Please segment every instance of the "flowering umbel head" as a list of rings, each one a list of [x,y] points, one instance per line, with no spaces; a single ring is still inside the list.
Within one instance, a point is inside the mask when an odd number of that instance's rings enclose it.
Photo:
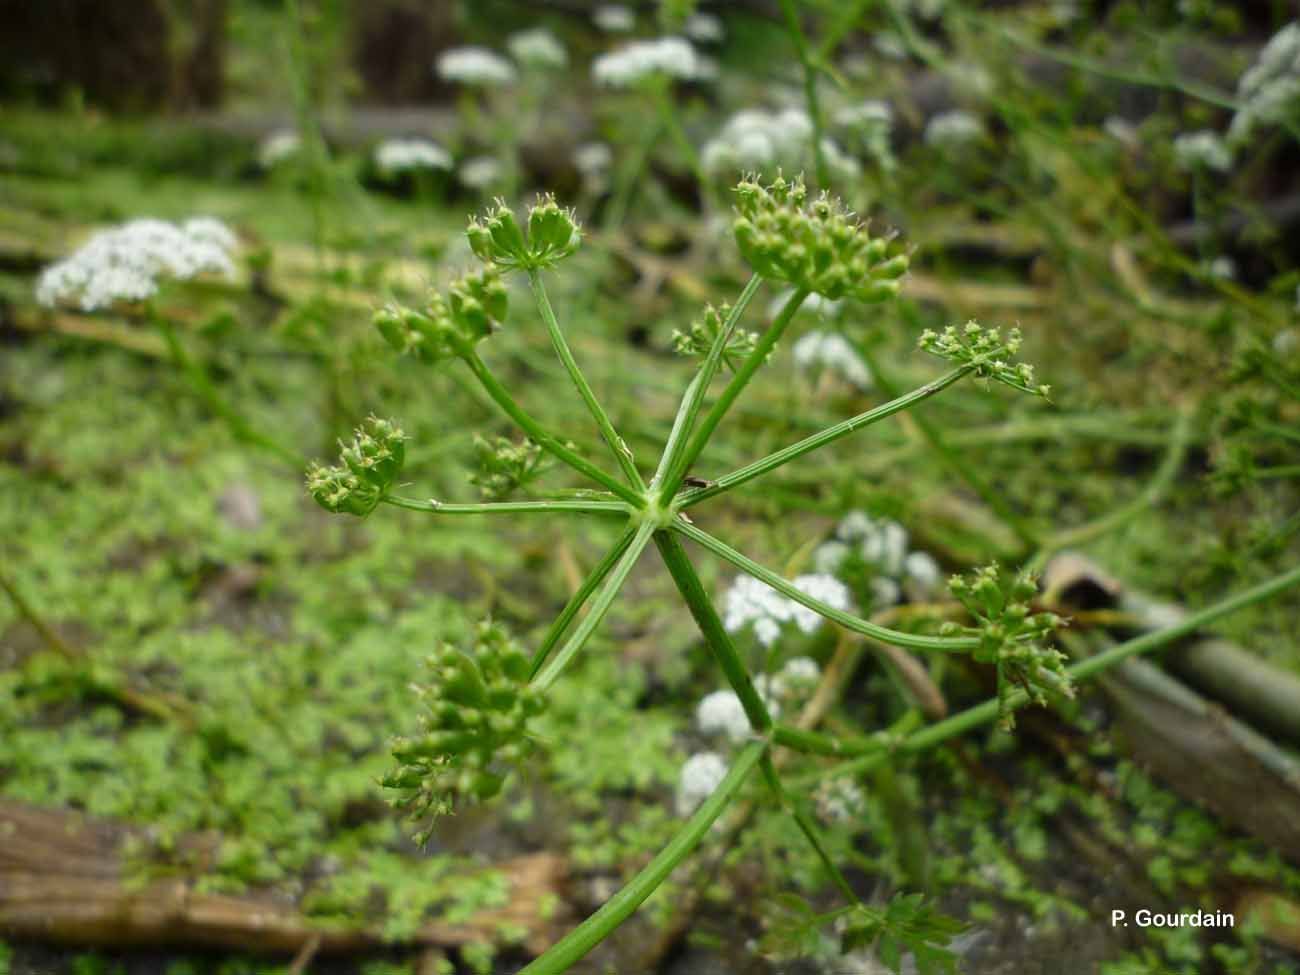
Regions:
[[[731,310],[730,305],[724,304],[719,310],[711,305],[707,306],[702,317],[694,321],[687,331],[675,330],[672,337],[675,351],[679,354],[701,358],[706,357],[722,330]],[[732,371],[753,352],[757,339],[755,332],[735,328],[728,337],[722,352],[721,361]]]
[[[390,346],[402,353],[409,353],[426,362],[435,362],[454,357],[468,355],[479,341],[491,333],[506,315],[508,296],[497,269],[490,265],[481,270],[464,275],[450,286],[445,297],[437,292],[432,292],[425,310],[418,310],[391,303],[378,310],[373,317],[374,325]]]
[[[393,421],[379,418],[372,415],[356,430],[351,443],[341,443],[341,463],[328,467],[313,463],[307,473],[308,490],[320,505],[330,511],[365,516],[375,508],[390,489],[400,473],[405,457],[404,449],[405,435]]]
[[[415,817],[436,816],[451,811],[457,803],[489,800],[501,790],[508,767],[523,758],[529,751],[528,722],[544,709],[544,696],[527,683],[531,663],[499,624],[485,622],[478,625],[473,651],[466,653],[445,643],[428,658],[428,682],[414,686],[422,707],[420,732],[394,741],[392,751],[399,765],[381,781],[383,786],[396,791],[394,804]]]
[[[872,237],[865,226],[835,198],[823,193],[810,202],[802,179],[787,180],[780,176],[764,187],[756,178],[746,178],[736,187],[737,213],[733,232],[742,255],[758,274],[833,299],[852,297],[865,302],[880,302],[896,295],[909,263],[907,255],[896,251],[888,237]]]
[[[573,212],[560,207],[552,196],[548,194],[539,198],[529,211],[526,231],[519,223],[513,211],[500,199],[485,213],[471,220],[466,232],[472,250],[481,259],[507,269],[537,270],[550,267],[574,252],[581,242],[581,233]]]
[[[1035,704],[1044,705],[1048,694],[1072,699],[1074,692],[1061,652],[1044,645],[1042,641],[1065,621],[1051,612],[1032,613],[1031,602],[1037,592],[1036,579],[1026,571],[1007,582],[1003,582],[998,566],[992,564],[973,571],[967,577],[955,576],[949,580],[950,592],[966,607],[975,624],[966,628],[950,622],[940,631],[947,635],[964,634],[977,637],[980,643],[972,654],[977,661],[996,665],[1000,726],[1006,731],[1014,727],[1014,708],[1010,696],[1020,687]]]
[[[1004,341],[999,329],[985,328],[972,320],[960,329],[949,325],[941,334],[928,329],[920,335],[919,345],[922,350],[960,364],[974,366],[976,376],[986,380],[994,380],[1021,391],[1044,397],[1048,396],[1050,389],[1049,385],[1035,383],[1033,367],[1026,363],[1013,361],[1021,345],[1020,329],[1012,328]]]

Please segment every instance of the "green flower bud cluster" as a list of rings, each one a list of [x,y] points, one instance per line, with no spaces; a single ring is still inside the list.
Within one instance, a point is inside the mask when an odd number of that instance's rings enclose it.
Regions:
[[[430,363],[468,354],[476,344],[492,332],[505,317],[508,304],[507,292],[496,268],[489,266],[482,270],[464,275],[449,287],[446,297],[436,292],[431,293],[427,308],[422,311],[394,304],[387,305],[374,313],[373,322],[388,344],[400,353],[411,354],[422,361]]]
[[[470,477],[471,482],[479,487],[481,496],[486,500],[503,500],[537,477],[551,465],[551,460],[542,451],[539,445],[526,438],[517,443],[500,436],[489,439],[475,434],[474,447],[480,469]]]
[[[480,259],[508,270],[516,269],[531,270],[548,268],[572,254],[581,243],[581,233],[573,211],[561,208],[550,193],[540,197],[529,211],[526,232],[520,225],[513,211],[499,198],[485,214],[471,220],[466,232],[471,248]]]
[[[880,302],[896,295],[910,262],[906,254],[898,253],[888,237],[871,237],[866,227],[837,200],[824,193],[809,203],[803,179],[788,181],[781,176],[765,187],[754,178],[746,178],[736,188],[738,218],[734,224],[734,235],[742,255],[758,274],[833,299],[852,297],[865,302]]]
[[[309,467],[306,477],[308,490],[318,503],[331,512],[352,514],[363,517],[372,511],[390,489],[400,473],[405,457],[404,443],[407,438],[395,422],[371,415],[356,431],[350,444],[341,443],[341,463],[330,467],[314,464]]]
[[[1011,361],[1021,347],[1021,334],[1018,328],[1012,328],[1004,341],[999,329],[985,328],[972,320],[960,329],[954,326],[946,327],[941,334],[927,328],[919,337],[919,346],[922,350],[958,363],[974,365],[977,376],[985,380],[993,380],[1030,394],[1047,397],[1051,386],[1035,383],[1033,367],[1027,363]]]
[[[707,306],[701,319],[695,320],[687,331],[674,330],[672,337],[674,349],[680,355],[705,358],[720,334],[732,307],[725,303],[719,310],[711,305]],[[727,340],[722,353],[722,362],[732,371],[754,351],[758,334],[735,327]]]
[[[1032,701],[1040,705],[1046,704],[1048,693],[1072,699],[1074,691],[1064,664],[1066,658],[1058,651],[1042,644],[1042,640],[1065,622],[1051,612],[1032,613],[1032,601],[1037,593],[1036,579],[1024,571],[1007,584],[1003,583],[998,566],[994,564],[973,571],[967,577],[955,576],[949,580],[949,590],[966,608],[975,622],[974,626],[964,627],[947,622],[941,630],[942,635],[964,634],[977,637],[980,643],[973,653],[975,660],[996,665],[1000,728],[1007,730],[1014,728],[1014,710],[1010,705],[1010,696],[1017,687],[1022,688]]]
[[[392,753],[398,764],[380,783],[396,793],[394,804],[415,817],[438,816],[453,810],[457,802],[487,801],[501,791],[508,766],[518,763],[530,750],[527,723],[544,709],[544,696],[528,684],[530,661],[500,625],[487,621],[478,625],[472,655],[444,643],[428,660],[429,683],[415,686],[423,710],[420,733],[393,741]]]

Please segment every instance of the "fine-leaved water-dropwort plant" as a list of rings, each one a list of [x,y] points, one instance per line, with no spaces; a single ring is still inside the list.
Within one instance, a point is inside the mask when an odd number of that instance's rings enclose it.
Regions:
[[[914,896],[900,896],[879,909],[862,902],[827,851],[812,805],[788,791],[772,758],[778,748],[853,762],[882,762],[903,740],[889,733],[845,738],[799,728],[776,719],[782,686],[751,675],[732,639],[732,631],[751,622],[770,638],[788,621],[806,630],[824,619],[875,641],[924,652],[969,654],[997,671],[997,700],[917,733],[929,744],[996,717],[1008,728],[1016,707],[1072,695],[1071,672],[1047,641],[1059,619],[1034,607],[1035,584],[1026,573],[1008,580],[993,566],[951,581],[952,593],[969,612],[931,632],[893,630],[851,613],[843,586],[826,574],[787,580],[701,528],[686,512],[720,495],[925,400],[966,377],[1046,396],[1029,366],[1015,360],[1020,338],[972,323],[922,335],[921,349],[952,362],[952,369],[936,380],[770,454],[712,482],[698,484],[687,476],[744,389],[769,359],[809,296],[877,303],[897,295],[909,258],[891,237],[874,235],[833,197],[809,195],[801,179],[776,178],[767,184],[749,177],[736,186],[735,242],[754,274],[732,304],[706,311],[696,325],[675,337],[678,350],[702,360],[685,390],[661,455],[649,476],[618,432],[575,359],[550,302],[544,276],[581,246],[575,218],[549,197],[541,197],[522,220],[501,200],[470,222],[466,237],[482,265],[418,308],[390,305],[377,312],[374,323],[390,346],[427,364],[462,364],[528,439],[523,444],[482,442],[480,449],[499,460],[480,485],[489,500],[464,505],[396,494],[407,437],[393,421],[370,417],[333,467],[314,466],[308,473],[308,490],[329,511],[366,516],[382,504],[438,515],[580,513],[623,523],[619,537],[574,594],[538,645],[526,653],[495,623],[484,623],[470,649],[443,646],[431,656],[427,682],[419,688],[419,730],[394,745],[397,768],[384,780],[403,809],[422,819],[495,796],[535,745],[529,722],[546,707],[547,693],[600,625],[644,549],[654,544],[728,685],[702,702],[696,719],[704,729],[738,745],[729,758],[702,751],[683,772],[677,810],[686,818],[670,843],[593,915],[523,970],[530,975],[565,971],[626,919],[695,848],[755,772],[811,845],[846,906],[829,914],[795,911],[795,940],[834,921],[846,951],[871,945],[896,968],[905,949],[925,971],[950,966],[954,957],[942,947],[957,928]],[[505,318],[507,274],[524,276],[555,351],[607,446],[613,471],[577,453],[563,435],[538,423],[478,353]],[[909,572],[902,527],[862,519],[840,531],[841,558],[858,550],[901,578]],[[594,490],[531,500],[507,500],[510,491],[536,474],[542,453],[582,475]],[[682,541],[690,540],[750,577],[721,613],[698,575]],[[764,281],[791,291],[778,315],[757,335],[738,325]],[[780,679],[790,686],[817,673],[809,660]],[[916,574],[931,581],[937,567],[917,559]],[[731,376],[710,401],[710,392],[724,366]]]

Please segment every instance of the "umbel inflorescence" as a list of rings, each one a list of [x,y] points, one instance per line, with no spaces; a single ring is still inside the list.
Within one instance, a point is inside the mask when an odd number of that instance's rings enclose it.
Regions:
[[[653,473],[644,472],[580,369],[551,305],[542,276],[578,249],[583,238],[573,214],[545,195],[521,219],[501,200],[470,221],[466,237],[483,266],[414,307],[391,303],[374,314],[376,328],[394,349],[429,364],[461,362],[526,439],[479,439],[481,502],[464,504],[395,495],[407,438],[394,422],[370,417],[331,467],[314,466],[307,475],[310,492],[329,511],[367,516],[382,504],[443,515],[576,512],[623,522],[623,530],[534,649],[526,655],[497,624],[483,624],[467,651],[444,645],[431,656],[427,681],[419,686],[420,729],[393,746],[398,767],[385,781],[404,809],[426,818],[495,795],[534,745],[529,722],[545,707],[546,693],[595,632],[644,550],[653,543],[729,686],[726,723],[740,750],[696,778],[707,786],[678,808],[687,817],[678,836],[624,891],[525,970],[530,973],[562,972],[626,918],[698,844],[753,771],[759,770],[777,803],[795,819],[854,911],[882,926],[872,937],[910,939],[914,951],[943,951],[861,903],[827,854],[815,824],[785,790],[771,756],[780,747],[822,756],[870,755],[886,760],[887,736],[846,740],[782,723],[771,685],[751,676],[730,635],[743,616],[770,637],[787,620],[810,632],[824,619],[874,640],[919,651],[969,654],[997,669],[1002,719],[1025,701],[1007,689],[1022,689],[1034,700],[1071,690],[1060,656],[1046,644],[1056,617],[1030,611],[1034,582],[1025,574],[1005,583],[994,569],[953,583],[953,592],[969,610],[969,622],[930,633],[894,630],[855,615],[846,589],[831,576],[782,577],[706,532],[686,516],[686,510],[924,400],[967,376],[997,381],[1027,392],[1045,394],[1026,365],[1013,361],[1020,340],[973,324],[923,336],[922,347],[954,364],[946,376],[757,460],[713,482],[691,482],[686,475],[748,383],[772,355],[807,298],[881,302],[897,294],[910,260],[891,236],[876,236],[832,196],[810,198],[802,181],[778,177],[769,184],[746,178],[736,189],[735,241],[755,273],[734,302],[707,308],[690,329],[674,334],[676,350],[699,359]],[[478,354],[479,345],[499,327],[507,312],[503,274],[524,274],[552,345],[617,466],[611,471],[578,452],[567,438],[536,420]],[[725,621],[695,571],[681,540],[686,538],[745,573],[754,591],[744,607],[730,600]],[[543,472],[543,455],[584,476],[596,490],[510,500]],[[765,281],[790,290],[767,328],[755,334],[739,328],[747,307]],[[711,399],[711,386],[725,366],[728,381]]]

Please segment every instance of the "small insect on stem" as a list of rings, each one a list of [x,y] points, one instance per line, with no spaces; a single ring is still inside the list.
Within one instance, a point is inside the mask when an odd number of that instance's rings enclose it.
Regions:
[[[711,480],[693,475],[687,475],[683,480],[683,486],[699,488],[710,488],[714,486],[715,482]]]

